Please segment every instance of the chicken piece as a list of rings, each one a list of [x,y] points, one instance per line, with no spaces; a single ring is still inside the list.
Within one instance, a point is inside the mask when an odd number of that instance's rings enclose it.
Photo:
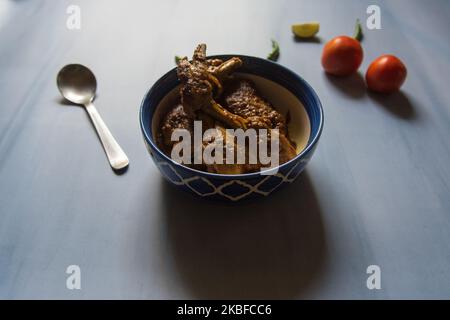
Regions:
[[[194,120],[191,115],[186,112],[184,107],[180,104],[176,104],[175,107],[168,112],[163,119],[160,125],[160,129],[157,135],[157,142],[159,146],[164,152],[166,155],[170,156],[171,152],[174,147],[178,142],[171,139],[173,132],[177,129],[185,129],[189,131],[192,138],[193,132],[193,124]],[[192,151],[190,157],[192,160]]]
[[[217,144],[223,147],[223,154],[224,160],[222,164],[218,163],[208,164],[205,165],[208,172],[223,174],[240,174],[248,172],[248,168],[246,164],[226,164],[225,161],[226,153],[231,151],[235,158],[237,152],[245,152],[245,150],[237,150],[238,146],[234,143],[234,136],[226,135],[226,129],[217,124],[215,128],[217,133],[215,138],[203,142],[203,146],[204,148],[209,145],[211,147]]]
[[[208,62],[206,58],[206,44],[200,44],[196,49],[193,56],[192,63],[186,58],[181,59],[178,65],[177,70],[178,77],[182,84],[180,92],[183,105],[191,115],[200,109],[214,118],[219,120],[235,128],[239,128],[246,127],[246,121],[245,119],[226,110],[214,100],[214,89],[220,94],[222,90],[222,81],[237,68],[242,65],[242,61],[238,58],[234,58],[219,64],[220,60],[212,60]]]
[[[162,122],[160,131],[162,140],[165,146],[172,147],[174,143],[171,139],[172,134],[175,129],[186,129],[192,134],[193,129],[192,125],[193,123],[193,119],[184,109],[183,105],[179,104],[167,113]]]
[[[214,118],[213,118],[208,114],[200,110],[197,113],[197,121],[201,121],[202,123],[202,135],[206,130],[210,129],[215,128],[216,124],[216,122]]]
[[[287,137],[286,135],[280,133],[279,138],[279,163],[282,164],[294,158],[297,154],[297,153],[296,149],[292,143]]]
[[[261,129],[279,129],[279,137],[280,163],[285,163],[297,155],[294,144],[288,138],[287,125],[285,117],[275,110],[269,102],[259,96],[254,86],[250,81],[242,79],[236,79],[229,84],[223,95],[223,106],[231,112],[246,119],[248,128]]]
[[[231,82],[224,93],[223,98],[223,105],[227,110],[248,120],[248,127],[257,129],[264,128],[279,129],[281,134],[286,134],[286,119],[272,107],[270,103],[259,96],[254,86],[249,80],[238,79]]]

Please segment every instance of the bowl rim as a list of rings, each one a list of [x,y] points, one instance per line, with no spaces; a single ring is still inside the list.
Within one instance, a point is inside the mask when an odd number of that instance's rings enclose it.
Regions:
[[[177,162],[172,159],[159,149],[155,142],[150,138],[148,133],[145,128],[143,116],[143,109],[148,96],[155,90],[155,85],[163,79],[169,76],[172,72],[176,71],[176,67],[171,69],[155,81],[152,86],[148,89],[143,98],[140,106],[139,115],[139,121],[142,133],[146,142],[156,150],[160,156],[172,164],[183,169],[191,172],[197,174],[224,179],[247,178],[254,178],[262,176],[264,171],[274,171],[278,172],[282,168],[286,167],[304,157],[317,143],[323,131],[324,119],[323,107],[317,94],[310,84],[295,72],[280,64],[269,60],[253,56],[235,54],[222,54],[220,55],[215,55],[207,56],[207,58],[221,58],[233,56],[251,60],[256,60],[267,64],[272,67],[278,68],[292,76],[303,85],[312,96],[319,113],[319,126],[316,133],[303,150],[290,160],[273,168],[256,172],[241,174],[222,174],[207,172],[191,168]],[[275,81],[267,77],[262,77],[268,80]],[[309,121],[312,122],[308,114]],[[149,127],[151,130],[151,122]],[[247,72],[240,72],[245,74]]]

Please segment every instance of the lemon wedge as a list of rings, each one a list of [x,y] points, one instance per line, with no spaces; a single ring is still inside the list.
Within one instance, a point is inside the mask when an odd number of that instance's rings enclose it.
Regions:
[[[292,32],[293,32],[295,36],[302,38],[309,38],[315,36],[318,32],[320,28],[320,24],[317,22],[310,22],[306,23],[292,24]]]

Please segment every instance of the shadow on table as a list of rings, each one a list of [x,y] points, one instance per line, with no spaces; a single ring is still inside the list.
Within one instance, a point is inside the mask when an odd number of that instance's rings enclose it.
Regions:
[[[222,204],[197,198],[177,189],[165,182],[163,189],[163,217],[167,229],[168,239],[176,267],[186,287],[198,298],[228,298],[241,299],[288,298],[299,297],[320,275],[326,249],[324,232],[319,204],[307,173],[305,171],[292,185],[288,186],[266,199],[240,204]]]
[[[357,72],[349,76],[341,77],[328,74],[324,72],[326,79],[335,87],[341,92],[347,96],[354,99],[363,98],[366,93],[366,88],[364,80],[360,72]]]
[[[62,97],[59,97],[54,100],[61,106],[80,106],[78,105],[73,103]]]
[[[300,43],[315,43],[319,44],[322,43],[322,39],[320,37],[316,36],[311,37],[307,38],[301,38],[294,35],[293,34],[292,38],[295,42]]]
[[[380,106],[389,113],[399,118],[407,120],[414,120],[417,116],[413,104],[406,94],[400,91],[389,94],[374,93],[366,88],[365,82],[360,72],[358,72],[349,76],[343,77],[339,77],[324,73],[327,80],[342,93],[351,98],[358,99],[362,98],[367,94],[369,98],[376,102],[376,104]]]
[[[371,92],[368,93],[369,97],[373,100],[385,110],[399,118],[407,120],[412,120],[418,117],[414,107],[411,101],[406,94],[400,91],[389,94],[383,94]]]

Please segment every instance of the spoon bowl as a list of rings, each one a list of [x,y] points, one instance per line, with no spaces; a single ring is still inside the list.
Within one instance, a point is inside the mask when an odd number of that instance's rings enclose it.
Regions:
[[[94,100],[97,84],[95,76],[89,68],[79,64],[69,64],[61,69],[57,76],[57,85],[60,92],[64,98],[76,104],[85,104]]]

